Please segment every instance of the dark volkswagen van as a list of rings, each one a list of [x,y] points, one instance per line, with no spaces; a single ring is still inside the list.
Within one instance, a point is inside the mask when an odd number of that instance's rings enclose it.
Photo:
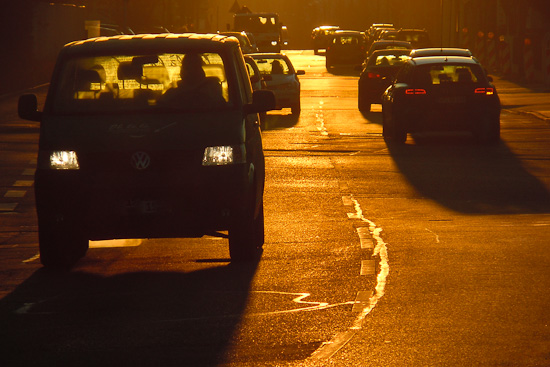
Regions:
[[[238,41],[234,38],[218,35],[178,34],[103,37],[70,43],[60,51],[43,111],[37,111],[36,95],[22,95],[19,102],[19,113],[22,118],[41,122],[38,159],[35,182],[41,262],[48,268],[69,268],[87,252],[89,240],[124,238],[196,237],[222,230],[229,230],[229,250],[232,261],[256,259],[264,242],[263,197],[265,170],[258,113],[275,108],[272,92],[263,90],[253,92]]]

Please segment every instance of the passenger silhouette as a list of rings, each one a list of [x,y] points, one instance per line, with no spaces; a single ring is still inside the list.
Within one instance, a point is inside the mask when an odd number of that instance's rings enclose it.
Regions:
[[[271,70],[271,74],[283,74],[284,72],[283,66],[279,60],[274,60],[272,63]]]
[[[183,57],[180,73],[181,80],[177,82],[177,87],[169,89],[158,102],[162,105],[169,105],[172,107],[186,106],[184,107],[200,107],[217,106],[226,102],[223,97],[221,84],[218,78],[214,77],[207,77],[203,68],[202,56],[196,53],[188,53]]]

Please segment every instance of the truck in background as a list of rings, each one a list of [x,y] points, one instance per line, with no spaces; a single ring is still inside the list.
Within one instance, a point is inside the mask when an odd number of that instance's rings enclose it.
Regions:
[[[234,15],[234,31],[245,31],[253,34],[256,40],[258,48],[260,52],[280,52],[283,46],[282,31],[283,25],[279,22],[279,17],[277,13],[238,13]]]

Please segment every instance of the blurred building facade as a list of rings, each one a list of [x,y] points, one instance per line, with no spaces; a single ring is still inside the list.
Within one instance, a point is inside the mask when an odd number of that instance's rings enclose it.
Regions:
[[[232,0],[20,0],[4,3],[0,17],[0,35],[11,56],[0,59],[2,70],[27,69],[21,73],[10,73],[0,86],[0,93],[21,89],[30,85],[48,81],[57,52],[65,43],[88,36],[85,20],[95,20],[110,26],[129,27],[136,32],[156,31],[160,25],[174,32],[213,32],[231,29],[236,8],[245,6],[253,12],[279,12],[281,22],[287,26],[290,40],[290,48],[305,49],[311,47],[311,30],[318,25],[338,25],[344,29],[365,30],[373,23],[390,22],[402,28],[423,28],[429,31],[433,46],[459,46],[472,48],[488,66],[502,69],[503,57],[508,57],[510,66],[498,71],[529,79],[543,79],[550,83],[550,0],[339,0]],[[494,63],[492,55],[496,52],[498,58]]]

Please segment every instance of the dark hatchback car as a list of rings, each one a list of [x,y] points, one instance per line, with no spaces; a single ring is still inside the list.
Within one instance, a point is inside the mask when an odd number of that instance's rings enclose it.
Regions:
[[[407,133],[451,131],[470,131],[478,141],[485,143],[496,143],[500,138],[500,102],[496,89],[478,61],[470,57],[441,57],[424,57],[407,60],[390,86],[382,96],[383,134],[384,138],[401,144],[406,141]]]
[[[312,32],[311,36],[312,40],[312,46],[315,54],[319,54],[319,49],[324,49],[326,50],[328,43],[335,31],[339,29],[339,26],[324,25],[326,26],[315,27]]]
[[[401,29],[397,32],[396,39],[409,42],[412,44],[414,48],[426,48],[431,47],[431,43],[430,39],[429,34],[425,29]]]
[[[400,68],[409,57],[409,50],[397,49],[385,49],[376,51],[370,56],[360,75],[358,83],[358,107],[360,111],[370,112],[371,104],[380,104],[382,95],[390,84]]]
[[[326,51],[326,66],[327,70],[335,66],[357,66],[361,64],[365,58],[365,40],[363,32],[355,31],[337,30],[334,33],[328,44]]]
[[[229,252],[232,260],[240,261],[256,258],[264,242],[263,198],[265,167],[258,114],[276,106],[272,91],[253,91],[237,38],[211,34],[153,34],[90,39],[67,44],[60,52],[43,111],[37,111],[36,95],[22,95],[19,101],[19,113],[22,118],[41,122],[37,168],[35,176],[35,196],[38,220],[40,257],[45,267],[69,268],[88,251],[89,240],[168,237],[197,237],[225,230],[229,230]]]

